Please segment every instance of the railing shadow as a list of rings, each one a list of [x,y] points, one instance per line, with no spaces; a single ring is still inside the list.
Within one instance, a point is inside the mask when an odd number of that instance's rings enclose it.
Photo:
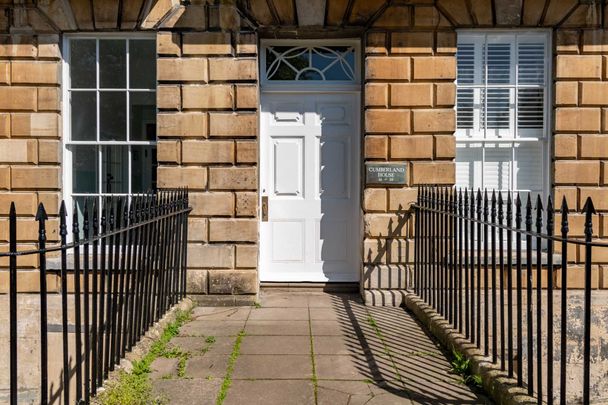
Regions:
[[[403,308],[385,307],[365,307],[358,297],[336,294],[332,295],[332,307],[336,314],[342,332],[342,338],[349,352],[350,357],[358,372],[370,384],[393,396],[411,400],[421,404],[479,404],[490,403],[487,399],[460,383],[459,378],[451,374],[449,356],[413,316]]]

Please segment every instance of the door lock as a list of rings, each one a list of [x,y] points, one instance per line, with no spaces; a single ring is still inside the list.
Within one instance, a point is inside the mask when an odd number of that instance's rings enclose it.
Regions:
[[[261,208],[261,212],[262,222],[267,222],[268,220],[268,196],[262,196]]]

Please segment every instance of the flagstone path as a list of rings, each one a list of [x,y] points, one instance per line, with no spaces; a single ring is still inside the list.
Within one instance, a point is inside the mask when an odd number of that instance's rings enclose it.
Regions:
[[[322,293],[262,292],[259,307],[198,307],[193,310],[192,321],[183,326],[170,345],[189,354],[184,366],[179,367],[178,359],[158,359],[151,365],[154,393],[169,404],[217,404],[219,395],[225,405],[268,405],[447,404],[490,404],[489,400],[462,384],[457,376],[450,374],[450,363],[445,353],[421,327],[412,316],[402,308],[365,307],[357,295]]]

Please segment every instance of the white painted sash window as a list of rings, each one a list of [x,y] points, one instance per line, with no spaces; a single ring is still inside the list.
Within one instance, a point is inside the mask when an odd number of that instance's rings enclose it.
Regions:
[[[110,195],[129,195],[139,193],[156,187],[156,47],[154,37],[80,36],[68,36],[64,42],[65,66],[64,73],[65,145],[64,183],[67,203],[76,203],[82,212],[83,200]]]
[[[457,186],[472,188],[510,190],[522,193],[545,194],[547,186],[547,145],[549,130],[549,99],[550,61],[549,36],[547,32],[514,32],[460,32],[458,36],[457,59],[457,123],[456,178]]]

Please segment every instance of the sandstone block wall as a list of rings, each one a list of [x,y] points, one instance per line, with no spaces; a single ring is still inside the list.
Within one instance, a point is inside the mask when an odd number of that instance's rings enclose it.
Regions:
[[[412,203],[417,199],[416,186],[423,184],[455,184],[455,140],[454,136],[455,122],[456,33],[441,21],[440,15],[434,7],[426,5],[412,6],[395,6],[387,8],[365,37],[364,95],[365,111],[364,162],[397,162],[406,164],[406,186],[365,186],[363,193],[364,229],[362,287],[369,289],[403,289],[407,283],[407,264],[414,260]]]
[[[174,0],[153,2],[95,0],[91,2],[19,2],[0,6],[0,41],[0,250],[6,250],[8,201],[16,200],[22,220],[19,231],[24,246],[32,246],[36,236],[33,219],[37,203],[44,202],[49,212],[57,212],[61,195],[61,34],[67,32],[144,30],[158,33],[158,180],[160,186],[190,186],[193,209],[189,239],[189,292],[213,295],[252,294],[257,293],[258,129],[258,35],[304,38],[325,35],[324,28],[344,27],[344,37],[361,36],[364,44],[363,76],[363,162],[404,162],[408,167],[405,187],[363,187],[362,206],[364,223],[362,285],[367,289],[404,288],[407,263],[413,260],[411,204],[416,198],[417,184],[454,184],[454,125],[456,28],[545,28],[554,30],[554,90],[553,181],[556,200],[565,195],[572,211],[580,211],[585,198],[592,195],[600,212],[594,231],[599,239],[608,233],[608,205],[604,204],[608,188],[608,99],[605,94],[608,86],[608,38],[599,4],[549,0],[541,7],[530,1],[517,8],[508,0],[446,0],[398,2],[367,0],[320,2],[314,7],[325,7],[324,12],[311,13],[290,3],[280,8],[269,7],[267,2],[193,1],[186,5]],[[598,280],[604,280],[608,255],[598,253]],[[576,235],[582,232],[581,215],[571,215],[571,228]],[[57,218],[50,218],[50,241],[56,241]],[[21,258],[20,266],[35,267],[35,258]],[[575,248],[570,257],[580,259],[582,254]]]
[[[15,202],[19,218],[17,230],[20,249],[32,248],[38,239],[37,226],[34,220],[38,204],[43,203],[52,214],[56,214],[61,196],[62,176],[60,163],[62,154],[60,113],[61,109],[61,58],[58,35],[45,34],[0,35],[0,251],[8,251],[9,230],[8,215],[11,201]],[[48,241],[52,243],[58,241],[58,218],[51,216],[49,221]],[[18,260],[19,267],[34,268],[37,264],[37,256],[26,256]],[[9,261],[4,258],[0,260],[0,267],[6,267]],[[0,279],[5,274],[0,271]]]
[[[190,293],[215,295],[254,294],[258,292],[257,263],[258,223],[257,216],[258,89],[257,84],[257,36],[249,32],[213,30],[219,27],[194,26],[182,27],[166,27],[157,33],[158,62],[158,183],[159,187],[186,186],[190,189],[190,200],[193,210],[189,220],[188,255],[188,289]]]
[[[598,214],[593,223],[593,237],[599,240],[608,237],[608,173],[605,169],[608,163],[608,138],[605,134],[608,130],[608,98],[606,94],[608,83],[608,48],[606,44],[608,34],[605,29],[572,29],[557,30],[555,37],[555,83],[554,188],[555,198],[559,202],[565,197],[570,209],[576,212],[569,216],[570,229],[575,236],[583,237],[584,227],[584,214],[580,213],[587,198],[592,198]],[[608,248],[594,248],[593,257],[592,280],[593,288],[608,288]],[[575,275],[569,274],[569,286],[583,288],[584,275],[581,268]],[[584,262],[584,248],[571,246],[568,251],[568,257],[579,262]]]

